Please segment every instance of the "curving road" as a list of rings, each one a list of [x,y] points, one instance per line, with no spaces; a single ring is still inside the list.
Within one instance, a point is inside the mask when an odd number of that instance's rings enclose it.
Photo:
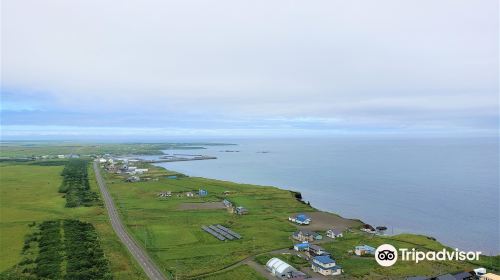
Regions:
[[[146,253],[143,248],[138,245],[125,229],[125,228],[119,216],[111,196],[108,191],[105,183],[100,173],[99,165],[95,161],[93,164],[96,179],[103,197],[106,208],[113,228],[115,232],[131,254],[136,260],[150,279],[155,280],[166,280],[166,279],[158,268]]]

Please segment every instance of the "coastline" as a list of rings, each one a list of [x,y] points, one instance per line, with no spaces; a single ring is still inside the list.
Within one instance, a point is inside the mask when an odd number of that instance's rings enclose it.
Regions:
[[[332,212],[327,210],[317,208],[308,201],[296,199],[300,202],[308,205],[311,209],[311,210],[329,214],[337,216],[343,219],[350,220],[355,222],[359,222],[361,225],[366,223],[360,218],[344,218],[341,214]],[[383,236],[391,237],[401,235],[407,235],[422,236],[429,239],[437,242],[442,245],[442,246],[452,250],[457,248],[448,245],[442,242],[434,237],[427,235],[408,232],[393,234],[384,234]],[[164,171],[174,172],[185,176],[206,179],[211,180],[215,180],[228,183],[247,184],[242,182],[235,182],[227,180],[218,179],[196,176],[190,176],[192,175],[182,173],[172,169],[169,169],[155,163],[149,165],[151,165],[166,170]],[[296,194],[297,193],[301,194],[301,192],[280,187],[276,186],[266,185],[257,185],[261,187],[273,188],[289,192],[292,194]],[[491,255],[484,253],[482,253],[483,256],[494,257],[500,256],[500,254],[495,255]]]
[[[318,209],[342,214],[345,218],[360,219],[369,224],[387,226],[390,234],[411,233],[431,236],[462,250],[482,251],[489,255],[500,254],[498,235],[498,202],[495,198],[498,193],[497,159],[490,153],[496,149],[490,139],[471,142],[467,139],[397,140],[375,141],[364,139],[346,141],[342,139],[310,139],[289,141],[275,140],[252,141],[248,140],[236,142],[239,153],[225,153],[216,148],[207,147],[203,154],[217,156],[216,161],[167,163],[160,166],[194,176],[224,180],[238,183],[276,186],[282,189],[298,191]],[[482,202],[484,207],[462,207],[456,203],[465,197]],[[456,229],[464,229],[460,235],[455,234]],[[257,153],[263,150],[271,151],[265,154]],[[164,153],[173,153],[167,149]]]

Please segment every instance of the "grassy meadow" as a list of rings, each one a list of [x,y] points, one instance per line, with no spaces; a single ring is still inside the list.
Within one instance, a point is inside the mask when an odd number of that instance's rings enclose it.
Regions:
[[[317,210],[297,200],[292,192],[273,187],[259,186],[195,177],[190,177],[147,164],[138,164],[139,167],[149,168],[149,172],[141,175],[142,181],[133,183],[125,182],[125,176],[102,172],[127,229],[148,252],[165,274],[173,279],[263,279],[261,274],[245,263],[252,261],[264,264],[271,256],[279,257],[297,267],[308,267],[309,263],[291,254],[285,255],[277,254],[273,251],[290,247],[295,243],[289,236],[298,228],[286,220],[288,216],[300,212],[313,212]],[[26,234],[30,232],[29,223],[51,220],[74,219],[92,223],[96,230],[114,279],[146,279],[145,275],[120,242],[111,228],[106,211],[101,201],[89,207],[65,208],[66,200],[59,191],[63,178],[61,174],[66,160],[32,161],[21,159],[16,160],[2,158],[0,162],[0,248],[3,256],[0,260],[0,272],[8,271],[22,260],[21,252]],[[391,268],[381,268],[372,257],[357,257],[348,252],[358,245],[366,244],[375,247],[388,242],[396,247],[415,248],[423,250],[440,250],[443,245],[424,236],[406,234],[394,236],[376,236],[353,230],[340,239],[331,240],[327,238],[320,244],[329,251],[345,271],[343,278],[397,279],[413,275],[423,275],[430,276],[467,270],[477,267],[485,267],[489,270],[500,270],[500,256],[492,257],[482,256],[479,262],[423,262],[416,264],[409,262],[399,262]],[[159,153],[163,149],[183,149],[186,145],[174,144],[83,144],[56,143],[44,145],[37,143],[1,143],[1,157],[25,157],[74,153],[79,154],[109,153],[114,154],[144,154]],[[229,213],[226,209],[187,209],[180,206],[187,203],[198,204],[209,202],[219,202],[225,198],[229,199],[236,206],[244,206],[249,210],[249,214],[241,216]],[[221,242],[201,229],[201,225],[221,224],[244,236],[241,240]],[[189,197],[176,195],[205,188],[210,194],[205,197]],[[90,191],[99,193],[92,167],[88,167]],[[169,198],[158,198],[158,192],[172,191],[174,195]],[[168,179],[168,175],[180,175],[175,179]],[[352,221],[358,226],[362,222]]]
[[[292,246],[294,243],[288,238],[296,228],[286,220],[289,215],[297,212],[314,211],[311,207],[297,201],[291,192],[271,187],[265,187],[192,177],[184,177],[177,179],[167,179],[163,170],[155,167],[150,167],[156,177],[146,182],[127,183],[121,175],[105,174],[110,191],[129,230],[151,254],[157,262],[167,273],[193,277],[216,271],[256,254]],[[229,213],[226,209],[192,210],[181,210],[177,207],[183,203],[199,203],[220,201],[224,196],[238,206],[245,206],[250,214],[241,216]],[[201,225],[222,224],[244,236],[241,240],[222,242],[201,230]],[[156,197],[160,191],[184,192],[197,190],[201,188],[207,189],[210,194],[206,197],[189,198],[185,196],[163,199]],[[222,193],[226,191],[232,192],[226,197]]]
[[[169,179],[165,176],[175,173],[153,166],[149,166],[151,172],[144,176],[150,180],[132,183],[125,182],[124,177],[114,174],[105,174],[107,183],[122,216],[130,231],[150,253],[167,275],[195,278],[202,277],[206,274],[213,278],[215,272],[250,257],[261,263],[273,256],[279,256],[297,267],[306,267],[310,264],[292,255],[277,255],[270,253],[276,249],[290,248],[294,243],[289,237],[297,228],[286,220],[292,213],[317,211],[315,209],[296,200],[291,192],[275,188],[251,185],[194,177],[181,177],[177,179]],[[392,244],[397,247],[414,248],[425,250],[439,250],[445,247],[440,243],[424,236],[405,234],[390,237],[367,234],[358,230],[353,230],[343,238],[336,240],[326,239],[322,246],[327,249],[344,269],[346,277],[375,278],[381,279],[387,277],[399,278],[410,275],[425,275],[430,276],[467,270],[478,267],[484,267],[495,270],[499,269],[499,257],[488,257],[482,256],[480,261],[475,263],[451,261],[443,262],[423,262],[416,264],[409,262],[399,262],[391,268],[381,268],[372,257],[358,257],[348,253],[357,245],[367,244],[374,247],[386,243]],[[248,215],[239,216],[230,213],[224,209],[180,210],[179,205],[186,203],[200,203],[220,201],[225,197],[236,205],[246,207],[249,211]],[[229,227],[243,236],[242,240],[221,242],[200,229],[201,225],[220,224]],[[201,189],[207,189],[210,196],[190,198],[185,196],[177,197],[176,194]],[[230,279],[231,275],[248,269],[239,267],[216,275]],[[170,198],[158,198],[157,194],[163,191],[170,191],[175,194]],[[226,191],[230,192],[229,196],[222,195]],[[250,276],[244,279],[255,279]]]
[[[486,267],[490,270],[493,269],[498,271],[500,268],[500,257],[489,257],[481,256],[481,261],[476,263],[453,261],[422,261],[417,264],[409,261],[399,261],[394,265],[390,267],[382,267],[378,265],[373,257],[361,257],[348,253],[354,246],[366,244],[375,248],[383,244],[390,244],[397,248],[413,248],[423,251],[439,251],[445,248],[453,250],[436,241],[421,235],[406,234],[402,234],[394,236],[380,236],[369,234],[356,230],[352,232],[347,232],[344,237],[323,245],[321,245],[332,254],[337,262],[341,264],[346,274],[355,277],[368,277],[374,279],[378,278],[391,277],[396,278],[406,276],[432,276],[449,273],[468,271],[478,267]]]
[[[233,280],[237,279],[254,280],[263,280],[267,279],[263,277],[257,272],[254,269],[247,265],[241,265],[237,267],[226,272],[216,274],[202,278],[202,280]]]
[[[102,204],[91,207],[81,207],[69,208],[65,207],[66,200],[58,191],[62,181],[61,173],[64,165],[41,165],[37,162],[23,163],[8,163],[2,162],[0,166],[0,249],[2,253],[0,260],[0,272],[8,270],[18,263],[21,259],[21,252],[26,234],[30,231],[28,224],[34,221],[39,222],[47,220],[70,219],[77,219],[92,223],[95,227],[105,254],[110,263],[110,267],[115,279],[146,279],[138,265],[131,258],[114,233],[108,221],[108,217]],[[98,192],[94,177],[93,170],[89,167],[90,188]]]

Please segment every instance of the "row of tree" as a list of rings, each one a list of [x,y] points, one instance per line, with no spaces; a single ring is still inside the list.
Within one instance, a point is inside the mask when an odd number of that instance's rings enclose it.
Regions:
[[[92,224],[75,220],[63,220],[63,226],[65,238],[65,248],[67,255],[67,262],[65,279],[70,280],[101,279],[113,279],[108,266],[108,263],[100,246],[97,234]]]
[[[63,220],[61,221],[47,221],[32,226],[33,232],[26,236],[23,251],[23,260],[10,271],[0,274],[0,279],[15,280],[111,280],[112,276],[108,262],[101,247],[95,228],[91,223],[84,222],[77,220]]]
[[[35,260],[35,265],[36,263],[34,274],[37,275],[38,279],[61,279],[61,265],[63,261],[63,253],[64,249],[61,241],[62,235],[60,228],[60,221],[46,221],[39,225],[40,230],[38,244],[39,251],[38,256]]]
[[[90,206],[95,205],[98,200],[98,196],[96,192],[91,191],[88,178],[88,161],[83,159],[71,159],[66,164],[61,174],[63,177],[63,181],[58,192],[65,193],[66,203],[66,207]]]

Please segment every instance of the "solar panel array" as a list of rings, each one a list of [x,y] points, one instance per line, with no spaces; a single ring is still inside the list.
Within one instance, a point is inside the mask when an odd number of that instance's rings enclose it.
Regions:
[[[202,229],[206,232],[212,235],[218,239],[222,241],[226,240],[242,239],[241,235],[240,235],[233,231],[221,225],[209,225],[208,227],[206,226],[202,226]]]
[[[227,239],[232,240],[235,238],[232,235],[212,225],[210,225],[209,228],[220,234],[226,238]]]
[[[226,240],[224,239],[226,238],[222,236],[216,232],[209,228],[205,226],[202,226],[202,229],[215,237],[222,241]]]
[[[238,239],[239,239],[243,238],[237,233],[221,225],[216,225],[216,227],[228,233]]]

